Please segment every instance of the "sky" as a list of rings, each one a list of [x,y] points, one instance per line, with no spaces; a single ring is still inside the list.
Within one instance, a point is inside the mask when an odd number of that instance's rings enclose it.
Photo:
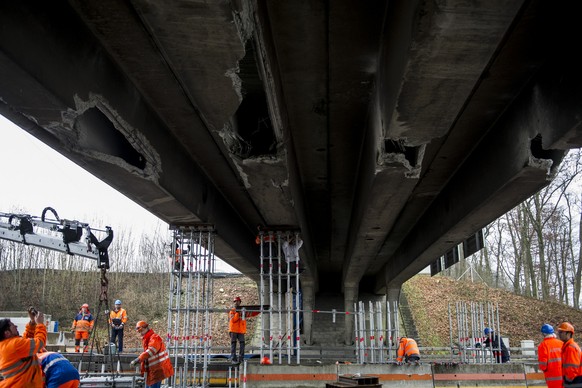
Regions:
[[[133,234],[137,236],[157,230],[168,233],[168,242],[170,237],[167,224],[128,198],[15,125],[0,114],[0,213],[11,213],[18,212],[40,217],[44,208],[49,207],[55,209],[61,219],[69,219],[88,223],[92,228],[101,229],[110,225],[114,231],[131,229]],[[237,270],[217,259],[217,271],[225,271],[232,272]],[[95,221],[104,222],[96,226]]]

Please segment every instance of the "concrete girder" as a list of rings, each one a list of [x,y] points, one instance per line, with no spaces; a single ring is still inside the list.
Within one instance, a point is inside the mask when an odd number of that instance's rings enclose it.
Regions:
[[[407,146],[420,146],[446,134],[450,129],[450,123],[455,120],[499,45],[525,1],[521,0],[472,1],[468,3],[462,0],[442,2],[428,2],[406,1],[394,2],[392,17],[400,19],[386,24],[388,38],[382,48],[382,63],[386,70],[381,69],[379,87],[388,89],[381,94],[382,119],[385,138],[401,142]],[[394,53],[403,53],[400,57]],[[401,58],[407,58],[406,64]]]
[[[424,268],[446,251],[466,238],[469,230],[476,231],[515,206],[515,198],[525,199],[548,184],[566,150],[543,149],[544,144],[580,146],[582,117],[579,113],[579,107],[582,103],[582,79],[578,71],[581,62],[571,59],[565,63],[562,57],[553,65],[549,64],[530,89],[525,92],[504,115],[478,146],[436,199],[386,265],[376,281],[376,289],[397,288],[406,280]],[[560,101],[568,103],[561,106]]]
[[[165,222],[183,224],[200,222],[214,224],[219,232],[215,251],[222,256],[229,256],[229,263],[253,278],[258,275],[258,262],[253,244],[254,234],[223,195],[185,151],[178,138],[169,136],[167,127],[140,96],[130,80],[121,74],[118,68],[78,23],[76,14],[66,7],[59,9],[60,13],[48,12],[39,6],[12,3],[3,5],[1,15],[3,27],[11,29],[12,36],[2,35],[0,41],[3,75],[0,87],[2,100],[8,105],[8,118],[21,122],[23,116],[35,123],[32,135],[39,135],[41,129],[59,137],[60,142],[54,142],[53,147],[98,177],[110,183],[121,192],[129,193],[134,200],[157,214],[163,214]],[[103,139],[113,152],[118,147],[126,147],[118,154],[108,155],[101,149],[88,149],[102,134],[119,136],[118,132],[126,136],[131,132],[139,140],[147,139],[149,143],[126,139],[127,144],[112,144],[112,138]],[[145,168],[140,168],[122,159],[129,147],[145,159]],[[100,119],[83,122],[84,114],[90,110]],[[25,94],[18,92],[24,84],[30,87]],[[91,72],[92,78],[86,78],[81,70]],[[19,86],[9,84],[12,79],[18,80]],[[52,101],[52,109],[47,109],[46,101]],[[21,23],[25,20],[35,19],[36,23]],[[47,60],[42,63],[36,59],[39,55]],[[83,140],[85,136],[90,136],[90,143]],[[44,103],[36,102],[41,97]],[[47,7],[57,6],[51,3]]]

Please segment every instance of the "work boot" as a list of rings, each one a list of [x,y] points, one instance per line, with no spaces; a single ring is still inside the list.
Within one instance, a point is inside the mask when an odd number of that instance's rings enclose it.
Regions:
[[[75,346],[75,352],[78,353],[80,352],[80,346]]]

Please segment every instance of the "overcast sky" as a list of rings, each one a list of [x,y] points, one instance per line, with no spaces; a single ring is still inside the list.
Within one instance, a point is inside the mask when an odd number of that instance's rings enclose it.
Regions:
[[[139,235],[157,230],[168,234],[168,241],[170,237],[167,224],[102,181],[89,173],[0,115],[0,213],[20,212],[40,217],[44,208],[51,207],[56,210],[60,218],[87,222],[93,228],[102,229],[106,226],[111,226],[114,231],[131,229],[134,235]],[[227,268],[217,264],[217,271],[225,271]],[[104,222],[96,226],[95,221]]]

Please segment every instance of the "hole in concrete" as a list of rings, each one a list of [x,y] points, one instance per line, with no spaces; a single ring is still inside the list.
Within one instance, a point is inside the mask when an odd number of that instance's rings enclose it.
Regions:
[[[247,42],[245,56],[239,63],[239,76],[242,82],[242,91],[243,99],[235,115],[235,127],[240,143],[238,149],[230,151],[244,158],[276,154],[276,140],[269,114],[266,95],[259,74],[255,58],[255,51],[251,42]]]
[[[419,163],[417,161],[418,159],[419,147],[413,147],[405,146],[403,140],[397,140],[385,139],[384,144],[385,153],[389,154],[390,153],[399,153],[404,155],[406,160],[408,161],[411,166],[415,166]]]
[[[112,122],[97,108],[90,108],[76,118],[74,126],[79,134],[79,144],[82,148],[96,151],[105,154],[121,158],[126,162],[140,169],[144,169],[146,165],[145,157],[137,151],[120,131],[116,129]]]
[[[553,160],[552,170],[560,163],[563,158],[563,152],[559,150],[544,149],[542,143],[542,137],[540,133],[536,137],[531,140],[530,145],[530,149],[532,154],[535,158]]]

